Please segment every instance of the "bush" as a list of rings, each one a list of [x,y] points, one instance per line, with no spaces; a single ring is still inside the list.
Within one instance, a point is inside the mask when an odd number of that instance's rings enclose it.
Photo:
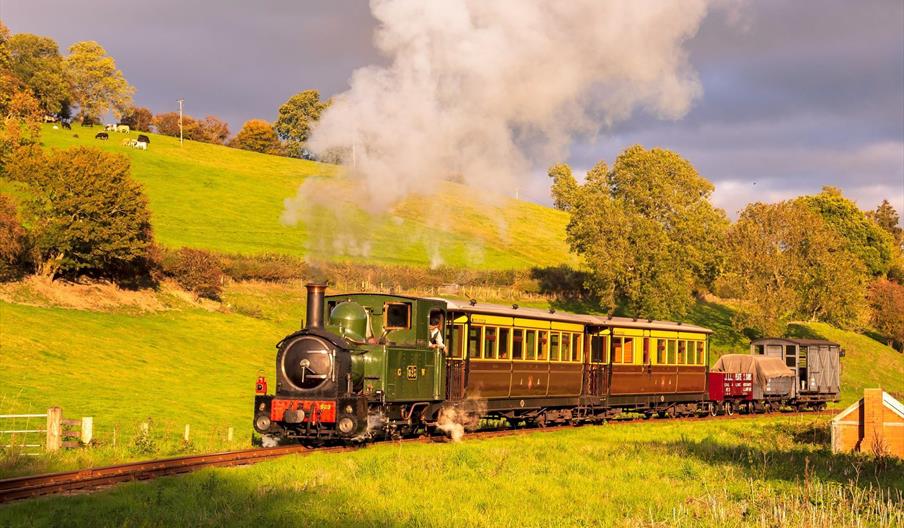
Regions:
[[[81,274],[128,283],[148,276],[148,252],[152,239],[149,207],[141,186],[130,177],[130,163],[127,157],[90,148],[79,147],[37,156],[30,163],[16,166],[15,170],[29,168],[30,174],[11,174],[11,178],[28,182],[32,196],[28,209],[35,258],[39,273],[52,278],[57,275],[75,277]]]
[[[176,252],[168,253],[163,257],[162,264],[164,274],[173,278],[184,288],[201,297],[219,301],[219,295],[222,291],[223,280],[224,276],[220,260],[217,256],[207,251],[187,248],[182,248]]]
[[[284,255],[226,255],[221,257],[223,272],[235,281],[252,280],[258,280],[270,282],[274,282],[304,278],[309,276],[309,269],[303,260]]]
[[[7,196],[0,194],[0,280],[15,277],[21,273],[23,267],[26,233],[19,220],[14,202]]]

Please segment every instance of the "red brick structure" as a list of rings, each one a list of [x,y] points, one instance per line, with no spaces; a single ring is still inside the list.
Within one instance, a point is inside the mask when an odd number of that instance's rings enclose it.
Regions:
[[[904,405],[888,394],[878,388],[864,389],[864,397],[837,415],[832,421],[831,427],[832,439],[832,449],[834,453],[856,451],[878,455],[891,455],[904,459]]]

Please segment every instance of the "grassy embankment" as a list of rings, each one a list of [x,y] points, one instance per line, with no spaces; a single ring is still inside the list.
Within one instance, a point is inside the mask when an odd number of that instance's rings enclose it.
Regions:
[[[300,282],[292,286],[256,283],[234,283],[227,288],[223,304],[189,302],[167,288],[157,294],[144,293],[135,295],[151,297],[140,308],[127,306],[104,312],[48,306],[61,301],[47,299],[42,289],[17,284],[0,290],[0,307],[3,325],[0,361],[0,409],[6,412],[36,412],[58,404],[68,416],[93,416],[100,447],[35,458],[7,458],[0,474],[25,473],[191,451],[227,448],[226,429],[234,426],[236,433],[232,446],[249,445],[252,387],[259,369],[272,379],[274,342],[298,327],[304,308],[303,289]],[[865,387],[880,385],[891,392],[904,393],[904,357],[881,344],[857,334],[811,324],[806,326],[809,331],[841,342],[849,352],[843,363],[843,404],[853,402]],[[713,327],[715,353],[746,352],[746,342],[730,328],[730,310],[716,303],[701,303],[691,321]],[[138,424],[150,417],[155,446],[136,445]],[[183,445],[179,438],[184,424],[191,424],[192,445]],[[112,446],[114,428],[117,432],[117,446]],[[108,293],[98,292],[95,297],[109,297]]]
[[[268,253],[327,258],[364,259],[371,263],[516,269],[576,262],[563,238],[567,214],[532,203],[499,197],[496,203],[485,203],[477,197],[487,198],[486,194],[451,182],[442,185],[441,192],[427,200],[414,196],[387,213],[368,215],[360,207],[361,195],[351,181],[338,182],[336,166],[260,154],[187,140],[181,148],[176,138],[152,134],[149,151],[140,151],[120,144],[125,135],[112,132],[109,142],[92,139],[99,129],[74,127],[71,132],[44,126],[42,140],[49,149],[86,145],[124,154],[131,158],[134,176],[143,184],[150,201],[156,238],[166,246],[203,248],[223,253],[261,254]],[[302,224],[289,228],[280,221],[286,199],[295,197],[300,185],[311,177],[325,177],[337,182],[322,185],[324,208],[300,207]],[[12,187],[0,179],[0,191]]]
[[[181,477],[122,485],[96,494],[37,500],[0,507],[0,526],[54,526],[63,518],[69,526],[123,525],[150,526],[264,526],[287,525],[322,526],[694,526],[768,526],[830,528],[841,526],[900,526],[904,521],[904,463],[897,461],[833,455],[828,451],[823,417],[809,416],[698,422],[661,421],[592,427],[450,444],[381,445],[349,453],[294,456],[245,468],[211,469]]]

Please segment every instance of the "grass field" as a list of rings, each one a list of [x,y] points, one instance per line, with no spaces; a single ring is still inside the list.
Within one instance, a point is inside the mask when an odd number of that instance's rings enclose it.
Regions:
[[[100,446],[93,450],[71,451],[53,456],[9,458],[0,465],[0,474],[27,473],[178,453],[249,445],[252,387],[260,369],[272,380],[275,342],[297,328],[305,310],[302,281],[288,284],[250,282],[229,284],[222,303],[197,304],[181,297],[179,291],[166,286],[158,293],[118,293],[127,297],[112,309],[91,305],[115,297],[114,292],[82,289],[61,296],[62,285],[43,288],[30,283],[0,287],[0,317],[3,329],[0,344],[0,413],[41,412],[51,405],[61,406],[67,416],[93,416]],[[843,406],[858,398],[864,387],[880,385],[890,392],[904,393],[904,356],[879,343],[857,334],[811,324],[806,331],[840,341],[847,350],[842,372]],[[691,321],[714,328],[714,352],[746,352],[746,342],[730,328],[731,312],[726,306],[713,302],[699,304]],[[153,446],[136,445],[139,423],[151,418]],[[192,443],[184,446],[179,437],[185,424],[191,424]],[[234,444],[225,443],[227,427],[235,427]],[[112,446],[114,428],[119,442]],[[128,295],[139,296],[130,305]]]
[[[47,147],[91,146],[127,155],[132,162],[134,176],[143,184],[150,200],[156,237],[166,246],[203,248],[228,253],[256,254],[271,253],[334,259],[362,259],[376,263],[510,269],[578,262],[569,252],[564,236],[567,214],[532,203],[502,198],[484,203],[489,197],[454,183],[444,184],[434,198],[413,197],[388,212],[370,215],[362,208],[364,199],[352,181],[336,178],[336,166],[261,154],[191,141],[180,147],[178,139],[152,134],[149,151],[141,151],[119,144],[126,135],[113,133],[109,142],[92,139],[98,128],[59,130],[44,126],[42,140]],[[319,206],[297,205],[299,224],[291,227],[281,223],[285,200],[295,198],[300,185],[314,178],[319,182],[312,186],[321,198]],[[0,191],[11,186],[0,181]]]
[[[535,527],[584,526],[720,526],[767,526],[823,528],[846,526],[894,527],[904,524],[904,464],[899,461],[832,455],[827,448],[826,417],[799,416],[712,421],[652,422],[598,426],[447,444],[378,445],[350,453],[294,456],[245,468],[209,469],[186,476],[123,485],[96,494],[43,499],[0,507],[0,526],[56,526],[63,518],[67,526],[420,526],[439,527],[526,526]]]

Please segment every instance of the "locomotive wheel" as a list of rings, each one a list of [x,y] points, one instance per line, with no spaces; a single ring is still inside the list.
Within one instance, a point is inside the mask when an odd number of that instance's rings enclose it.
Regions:
[[[734,413],[734,408],[730,402],[726,402],[724,406],[724,413],[729,416],[732,416]]]
[[[709,407],[709,415],[713,417],[717,416],[719,414],[717,406],[714,404],[710,404]]]

